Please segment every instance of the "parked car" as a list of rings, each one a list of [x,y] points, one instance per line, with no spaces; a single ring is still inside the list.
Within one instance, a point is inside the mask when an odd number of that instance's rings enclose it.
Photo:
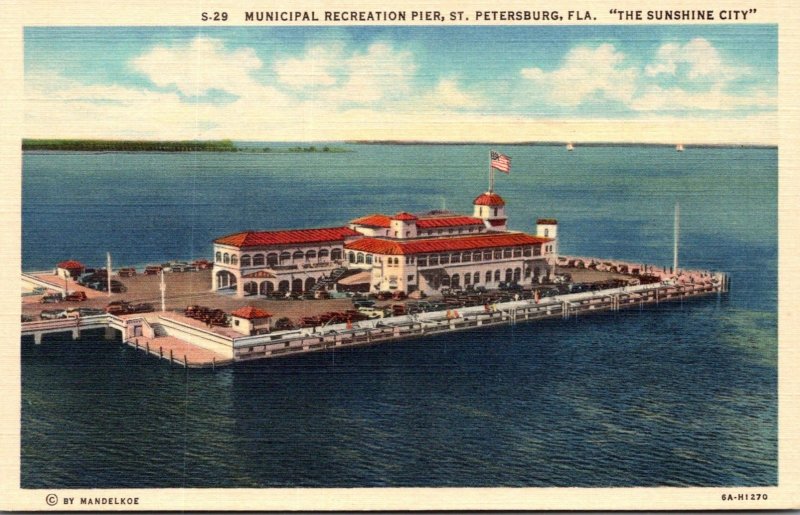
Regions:
[[[60,310],[45,310],[41,311],[40,316],[42,320],[67,318],[67,311],[62,309]]]
[[[157,275],[162,271],[162,267],[158,265],[148,265],[145,269],[143,273],[145,274],[143,275]]]
[[[82,302],[88,300],[86,293],[82,291],[76,291],[68,294],[64,299],[65,301],[76,302]]]
[[[97,308],[92,308],[80,307],[78,308],[71,308],[71,310],[77,309],[79,315],[83,317],[103,315],[106,314],[104,310]]]
[[[48,294],[43,296],[40,301],[42,303],[55,303],[60,302],[64,299],[63,298],[61,293],[55,293],[51,294]]]
[[[370,307],[358,307],[358,312],[366,315],[369,319],[382,318],[385,316],[384,310]]]
[[[131,277],[135,276],[137,272],[134,268],[122,268],[118,270],[118,273],[119,277]]]

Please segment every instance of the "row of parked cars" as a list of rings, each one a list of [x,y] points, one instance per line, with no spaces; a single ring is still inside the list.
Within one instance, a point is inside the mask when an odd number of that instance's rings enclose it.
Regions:
[[[59,319],[84,317],[102,315],[106,313],[103,309],[77,307],[75,308],[44,310],[40,312],[40,319],[45,320]],[[23,322],[33,321],[33,318],[29,316],[23,315]]]
[[[85,292],[81,291],[75,291],[77,292],[72,292],[65,295],[59,292],[48,294],[43,295],[39,302],[43,303],[56,303],[64,301],[73,302],[82,302],[88,299]]]

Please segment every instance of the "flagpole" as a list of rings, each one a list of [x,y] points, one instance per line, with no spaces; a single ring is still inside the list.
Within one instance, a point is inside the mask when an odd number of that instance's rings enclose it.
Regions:
[[[489,193],[493,193],[494,179],[494,169],[492,165],[492,161],[491,152],[490,150],[490,178],[489,189]]]

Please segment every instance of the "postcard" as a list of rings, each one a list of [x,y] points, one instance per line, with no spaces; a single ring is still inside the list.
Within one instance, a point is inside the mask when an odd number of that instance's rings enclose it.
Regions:
[[[784,509],[798,507],[793,312],[796,302],[794,144],[796,15],[772,3],[606,2],[315,2],[148,2],[126,5],[38,0],[17,6],[2,26],[5,133],[3,137],[5,284],[22,284],[20,304],[4,294],[3,508],[35,511],[308,510]]]

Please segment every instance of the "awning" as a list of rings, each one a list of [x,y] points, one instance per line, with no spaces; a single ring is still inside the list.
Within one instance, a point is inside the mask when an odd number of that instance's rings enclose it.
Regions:
[[[337,283],[345,286],[365,283],[369,283],[371,280],[371,272],[367,271],[359,272],[359,273],[342,278]]]

